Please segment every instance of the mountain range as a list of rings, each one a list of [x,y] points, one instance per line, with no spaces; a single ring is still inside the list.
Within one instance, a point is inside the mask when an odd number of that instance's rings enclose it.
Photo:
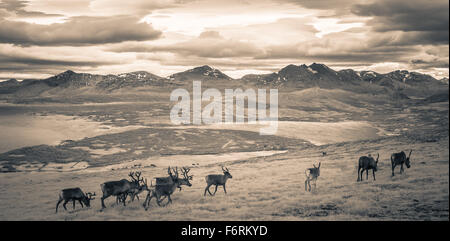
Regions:
[[[403,70],[399,70],[383,74],[372,71],[358,71],[347,69],[336,71],[323,64],[314,63],[310,65],[289,65],[272,74],[252,74],[246,75],[239,79],[233,79],[219,70],[206,65],[170,75],[169,77],[161,77],[148,72],[142,71],[112,75],[98,75],[86,73],[77,73],[69,70],[46,79],[26,79],[22,81],[11,79],[0,83],[0,94],[20,95],[20,93],[27,93],[27,96],[39,95],[50,90],[55,93],[62,89],[91,89],[110,92],[115,90],[151,86],[165,86],[189,84],[194,80],[222,83],[233,82],[234,85],[238,83],[281,88],[294,88],[299,89],[313,87],[317,87],[329,89],[336,88],[357,91],[383,91],[391,92],[401,98],[405,98],[409,95],[421,96],[425,97],[440,93],[444,90],[448,91],[448,79],[438,80],[429,75]]]

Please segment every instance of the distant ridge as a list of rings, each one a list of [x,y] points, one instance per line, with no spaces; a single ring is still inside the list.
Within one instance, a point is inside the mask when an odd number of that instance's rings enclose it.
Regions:
[[[91,89],[95,91],[112,91],[125,88],[132,88],[158,86],[184,85],[190,83],[194,80],[209,81],[226,85],[230,82],[248,84],[259,86],[268,86],[280,88],[302,88],[317,87],[329,89],[337,88],[346,90],[367,92],[374,91],[390,91],[393,98],[408,98],[409,95],[428,96],[439,93],[443,90],[448,90],[448,79],[438,80],[429,75],[403,70],[398,70],[383,74],[372,71],[358,71],[347,69],[336,71],[324,64],[318,63],[313,63],[309,66],[304,64],[298,65],[290,64],[271,74],[252,74],[246,75],[239,79],[233,79],[219,70],[206,65],[197,67],[181,72],[173,74],[166,78],[144,71],[138,71],[113,75],[101,75],[85,73],[77,73],[71,70],[66,71],[45,79],[30,79],[19,81],[12,79],[0,83],[0,94],[17,94],[31,96],[52,90],[52,95],[63,89]]]

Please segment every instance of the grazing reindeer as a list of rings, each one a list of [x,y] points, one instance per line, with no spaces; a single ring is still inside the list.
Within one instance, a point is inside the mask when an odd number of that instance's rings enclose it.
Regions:
[[[375,160],[370,154],[367,156],[362,156],[359,158],[358,169],[358,177],[357,181],[362,181],[362,176],[364,171],[366,171],[366,180],[368,180],[368,170],[372,168],[374,182],[376,180],[375,175],[376,170],[377,172],[377,166],[379,159],[379,154],[377,154],[377,159]]]
[[[223,175],[219,174],[215,174],[207,175],[205,178],[207,185],[204,192],[204,196],[206,196],[206,192],[208,191],[208,193],[212,196],[214,196],[217,191],[217,189],[219,185],[223,186],[223,187],[225,194],[227,194],[225,185],[228,178],[232,179],[232,176],[227,168],[222,167]],[[209,189],[211,185],[215,185],[215,190],[213,194],[211,193]]]
[[[394,170],[397,165],[401,165],[400,172],[401,175],[404,171],[403,166],[403,164],[406,164],[407,168],[410,168],[410,158],[412,151],[413,150],[411,150],[407,158],[406,155],[403,151],[399,153],[393,153],[391,156],[392,172],[392,176],[394,176]]]
[[[157,184],[156,186],[151,185],[151,189],[149,190],[143,205],[146,211],[149,208],[151,199],[154,197],[156,198],[156,201],[159,206],[164,206],[166,205],[161,205],[161,201],[166,197],[169,198],[167,204],[172,202],[170,195],[174,192],[176,188],[178,188],[182,185],[193,186],[189,181],[188,171],[186,169],[182,169],[182,173],[185,178],[179,178],[178,172],[178,168],[170,170],[172,169],[168,166],[168,173],[171,180],[170,182],[161,184]],[[173,175],[172,171],[175,173]],[[163,199],[160,198],[164,197]]]
[[[159,185],[172,183],[172,179],[169,175],[169,177],[156,177],[156,185]],[[184,175],[186,175],[189,181],[193,179],[193,175],[191,175],[189,176],[188,174],[190,170],[190,168],[182,167],[183,176]],[[188,185],[189,182],[184,181],[183,179],[178,180],[180,181],[179,191],[181,191],[182,190],[181,185]]]
[[[69,201],[73,201],[73,209],[75,209],[75,201],[79,201],[83,209],[83,203],[88,207],[90,207],[90,200],[94,200],[93,196],[95,196],[95,191],[93,194],[89,192],[84,194],[80,188],[70,188],[68,189],[64,189],[60,192],[59,197],[59,199],[56,205],[56,212],[57,214],[59,204],[64,200],[63,206],[66,211],[67,211],[66,205]]]
[[[311,191],[311,182],[313,182],[314,188],[315,190],[316,188],[316,182],[318,178],[320,175],[320,167],[321,163],[320,161],[317,167],[313,164],[314,167],[313,168],[309,168],[305,170],[306,179],[305,182],[305,191]]]
[[[101,197],[102,208],[106,208],[105,203],[104,205],[104,200],[110,196],[121,196],[128,193],[140,188],[140,183],[143,182],[143,178],[138,178],[140,177],[140,172],[134,173],[136,172],[132,172],[128,175],[132,178],[131,182],[125,179],[123,179],[119,181],[111,181],[101,184],[101,188],[103,193],[102,199]],[[124,206],[126,206],[125,201],[126,195],[125,198],[121,198],[121,202],[122,201]],[[135,178],[135,175],[138,175],[139,177]]]

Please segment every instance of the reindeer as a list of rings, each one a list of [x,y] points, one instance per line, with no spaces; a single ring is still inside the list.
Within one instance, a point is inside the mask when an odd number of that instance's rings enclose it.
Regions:
[[[317,167],[313,164],[313,168],[309,168],[305,170],[306,179],[305,182],[305,191],[311,191],[311,182],[313,182],[314,188],[315,190],[316,188],[316,182],[318,178],[320,175],[320,167],[321,163],[320,161]]]
[[[156,185],[159,185],[172,183],[172,179],[169,175],[168,177],[156,177]],[[186,174],[188,178],[188,180],[192,180],[193,179],[193,175],[191,175],[189,176],[188,174],[190,170],[190,168],[182,167],[183,176],[185,174]],[[183,179],[181,179],[180,182],[179,191],[183,190],[182,189],[181,185],[188,185],[187,182],[183,181]]]
[[[140,180],[144,183],[141,185],[140,184],[138,188],[133,188],[127,192],[117,196],[116,200],[116,204],[119,204],[119,202],[125,202],[128,195],[130,196],[130,201],[128,202],[133,202],[136,197],[138,201],[139,200],[140,200],[138,195],[144,191],[149,189],[148,188],[147,179],[145,178]],[[137,175],[137,178],[139,178],[140,174],[140,172],[138,177]]]
[[[214,196],[217,191],[217,189],[219,185],[223,186],[223,187],[225,194],[227,194],[225,185],[228,178],[232,179],[232,176],[227,168],[222,167],[223,175],[221,174],[215,174],[207,175],[205,178],[207,185],[204,192],[204,196],[206,196],[206,192],[208,191],[208,193],[212,196]],[[209,189],[211,185],[215,185],[215,190],[213,194],[211,193]]]
[[[375,160],[370,154],[367,156],[362,156],[359,158],[358,167],[358,177],[357,182],[362,181],[362,176],[364,171],[366,171],[366,180],[368,180],[368,170],[372,168],[374,182],[376,180],[375,175],[376,170],[377,172],[377,166],[379,159],[379,154],[377,154],[377,159]]]
[[[399,153],[393,153],[391,156],[392,172],[392,176],[394,176],[394,170],[397,165],[401,165],[400,172],[401,175],[404,171],[403,164],[404,164],[408,167],[406,168],[410,168],[410,158],[412,151],[413,150],[411,150],[407,158],[406,155],[403,151]]]
[[[132,182],[136,182],[140,185],[136,188],[132,188],[128,191],[119,195],[117,195],[116,200],[116,204],[119,204],[119,202],[125,202],[126,199],[129,194],[131,198],[132,199],[128,202],[133,202],[136,197],[139,201],[139,197],[138,195],[145,190],[148,190],[147,179],[145,179],[141,178],[141,172],[137,172],[135,173],[133,172],[129,174],[130,178],[131,176]]]
[[[130,172],[129,175],[130,176],[132,180],[131,182],[126,179],[123,179],[119,181],[111,181],[101,184],[101,188],[103,193],[102,199],[101,197],[102,208],[106,208],[105,203],[104,205],[104,200],[110,196],[122,196],[140,188],[140,183],[143,182],[143,178],[139,178],[141,173],[140,172],[134,173],[136,172]],[[125,198],[121,198],[121,202],[122,201],[124,206],[126,206],[125,201],[126,195]]]
[[[67,211],[66,205],[69,201],[73,201],[73,209],[75,209],[75,201],[78,201],[81,205],[83,209],[83,203],[88,207],[90,207],[90,201],[96,199],[92,197],[95,196],[95,191],[93,194],[89,192],[85,193],[79,188],[77,187],[78,188],[73,188],[65,189],[61,190],[60,194],[59,195],[59,199],[56,205],[56,214],[58,211],[58,207],[60,203],[64,200],[63,206],[66,211]]]
[[[168,172],[171,182],[166,183],[162,184],[158,184],[155,186],[151,185],[143,205],[146,211],[149,208],[151,199],[154,197],[156,198],[156,201],[159,206],[165,206],[172,202],[170,195],[174,192],[176,188],[178,188],[182,185],[192,186],[193,185],[189,182],[189,178],[187,169],[182,169],[183,178],[179,178],[178,172],[178,168],[175,169],[168,167]],[[161,205],[162,200],[166,198],[167,196],[168,201],[165,205]],[[172,170],[174,173],[173,175]],[[163,199],[160,198],[164,197]]]

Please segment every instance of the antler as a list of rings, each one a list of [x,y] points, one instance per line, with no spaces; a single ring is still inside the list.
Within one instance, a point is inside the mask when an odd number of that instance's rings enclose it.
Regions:
[[[172,173],[171,172],[170,165],[168,168],[168,174],[171,175]]]
[[[185,178],[191,180],[193,176],[191,175],[190,177],[188,174],[190,170],[190,168],[182,167],[182,173]]]
[[[169,175],[172,179],[177,178],[178,178],[178,167],[175,168],[175,169],[168,167],[168,173]],[[172,170],[175,174],[175,178],[173,175]]]
[[[134,176],[135,172],[131,172],[127,175],[130,177],[131,177],[132,181],[136,181]]]
[[[376,159],[378,162],[379,158],[379,153],[377,153],[377,159]]]
[[[229,172],[228,168],[222,166],[222,170],[225,172]],[[224,168],[225,168],[225,169],[224,170]]]
[[[136,172],[135,175],[138,180],[140,179],[141,173],[142,172]]]
[[[87,192],[86,195],[88,198],[88,199],[92,200],[96,199],[91,197],[96,196],[95,192],[92,194],[91,192]]]
[[[177,179],[179,177],[178,172],[178,167],[176,167],[174,171],[176,176]]]
[[[141,178],[141,172],[130,172],[129,175],[131,177],[132,181],[139,183],[139,182],[143,182],[143,178]]]
[[[412,151],[412,150],[411,148],[408,158],[410,158]]]

